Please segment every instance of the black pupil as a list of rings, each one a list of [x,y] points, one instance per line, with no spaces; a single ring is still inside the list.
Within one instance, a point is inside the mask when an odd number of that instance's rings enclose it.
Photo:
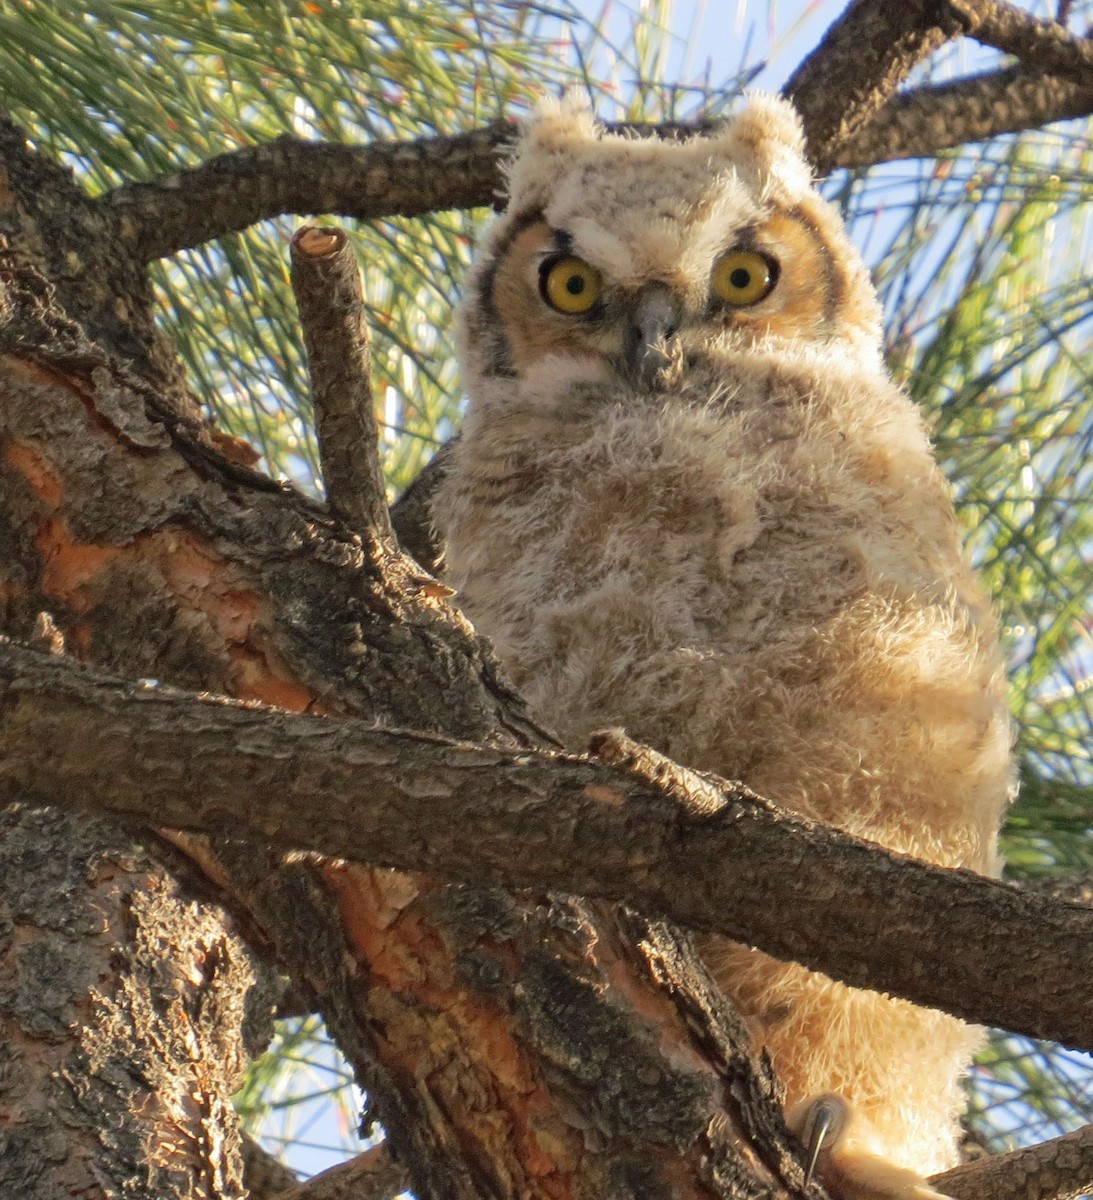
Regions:
[[[745,290],[751,283],[751,274],[749,270],[740,266],[731,272],[730,281],[733,287],[739,290]]]
[[[565,283],[565,290],[571,295],[575,297],[581,295],[585,289],[586,281],[582,276],[575,274],[570,276]]]

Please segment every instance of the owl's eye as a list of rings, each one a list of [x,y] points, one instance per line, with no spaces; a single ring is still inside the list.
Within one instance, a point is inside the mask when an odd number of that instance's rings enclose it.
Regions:
[[[754,251],[737,249],[727,252],[714,265],[711,280],[714,293],[723,300],[734,306],[743,307],[757,303],[769,294],[777,280],[777,264],[770,258]]]
[[[598,270],[578,257],[567,255],[546,260],[540,268],[540,289],[543,299],[553,308],[560,312],[571,315],[579,315],[589,312],[599,300],[603,291],[602,278]]]

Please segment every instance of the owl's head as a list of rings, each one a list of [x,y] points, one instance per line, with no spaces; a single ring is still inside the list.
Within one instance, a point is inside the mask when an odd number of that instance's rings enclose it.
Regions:
[[[536,387],[623,380],[643,389],[664,386],[713,347],[844,347],[875,362],[879,346],[879,310],[871,282],[837,214],[812,187],[799,117],[787,100],[759,95],[715,134],[674,141],[613,134],[599,126],[580,97],[542,103],[527,124],[507,170],[508,204],[480,245],[461,307],[461,337],[466,384],[475,398],[494,381],[536,381]]]

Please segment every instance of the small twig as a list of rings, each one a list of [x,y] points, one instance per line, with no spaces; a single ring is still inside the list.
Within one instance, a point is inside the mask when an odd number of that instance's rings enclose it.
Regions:
[[[407,1170],[393,1159],[388,1144],[384,1142],[277,1195],[276,1200],[388,1200],[409,1188],[410,1180]]]
[[[1037,17],[1008,3],[1001,3],[996,0],[948,0],[949,6],[958,17],[966,23],[967,33],[977,41],[1018,57],[1026,67],[1033,67],[1093,87],[1093,39],[1074,36],[1062,24]]]
[[[1023,1200],[1073,1200],[1086,1194],[1093,1185],[1093,1124],[1059,1138],[1003,1155],[978,1160],[935,1177],[932,1181],[941,1191],[957,1200],[997,1200],[1001,1197],[1019,1197]]]
[[[328,505],[364,538],[391,539],[392,532],[378,450],[378,432],[370,379],[371,361],[359,271],[345,232],[337,227],[304,226],[291,239],[292,281],[308,356],[317,438]]]

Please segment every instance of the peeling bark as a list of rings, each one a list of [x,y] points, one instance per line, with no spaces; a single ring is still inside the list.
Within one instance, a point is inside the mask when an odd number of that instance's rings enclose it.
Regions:
[[[0,1137],[0,1195],[26,1200],[52,1200],[61,1195],[243,1200],[238,1132],[230,1104],[249,1054],[264,1046],[270,1030],[270,993],[256,992],[253,958],[216,908],[186,900],[174,880],[138,846],[98,821],[16,804],[0,811]]]

